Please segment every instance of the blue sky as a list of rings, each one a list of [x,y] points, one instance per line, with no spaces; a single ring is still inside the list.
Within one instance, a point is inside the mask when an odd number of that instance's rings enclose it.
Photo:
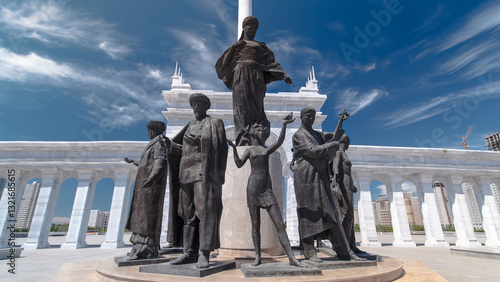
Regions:
[[[321,111],[332,116],[323,123],[323,130],[334,130],[336,117],[344,106],[353,115],[343,124],[354,145],[460,148],[461,139],[470,125],[478,124],[468,139],[471,149],[484,150],[484,136],[500,129],[497,112],[500,100],[500,1],[412,1],[408,0],[322,1],[253,0],[253,13],[261,23],[255,40],[266,42],[287,73],[294,79],[295,88],[278,81],[268,85],[268,92],[297,91],[304,85],[311,66],[315,67],[321,93],[329,96]],[[176,60],[180,64],[186,80],[195,89],[227,90],[217,78],[214,67],[216,59],[237,39],[237,0],[193,1],[0,1],[0,141],[49,141],[148,140],[144,123],[151,119],[165,120],[161,113],[167,106],[160,91],[169,89]]]

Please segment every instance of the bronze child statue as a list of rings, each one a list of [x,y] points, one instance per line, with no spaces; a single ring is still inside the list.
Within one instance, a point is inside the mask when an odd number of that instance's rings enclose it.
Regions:
[[[281,213],[276,199],[272,191],[272,187],[271,178],[269,172],[269,156],[279,148],[284,141],[287,124],[294,122],[292,113],[284,119],[283,126],[279,137],[277,141],[269,147],[265,147],[265,128],[260,124],[254,124],[249,131],[249,135],[251,138],[251,146],[245,150],[241,159],[239,157],[237,151],[236,146],[232,141],[228,140],[229,145],[234,149],[234,161],[239,169],[249,160],[251,165],[251,173],[248,180],[247,189],[247,204],[250,214],[252,226],[252,237],[256,253],[256,257],[253,266],[261,265],[260,226],[260,208],[266,209],[278,232],[280,242],[289,258],[290,265],[297,266],[302,266],[299,261],[295,258],[287,235]]]

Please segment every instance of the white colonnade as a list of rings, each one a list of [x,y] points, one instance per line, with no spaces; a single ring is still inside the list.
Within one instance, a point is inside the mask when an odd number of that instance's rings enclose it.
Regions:
[[[15,192],[16,193],[14,220],[17,214],[25,187],[29,180],[36,178],[41,179],[41,186],[28,236],[23,246],[26,249],[37,249],[50,247],[48,240],[50,231],[62,184],[66,179],[75,178],[78,182],[65,243],[60,247],[71,249],[87,247],[85,240],[87,232],[88,223],[97,183],[104,178],[111,178],[115,184],[113,193],[106,238],[101,248],[115,248],[124,246],[123,237],[129,207],[128,206],[131,190],[135,179],[136,167],[123,161],[123,157],[139,158],[147,142],[119,142],[0,142],[0,178],[6,178],[8,171],[15,170]],[[15,222],[9,220],[9,201],[8,189],[4,189],[0,205],[0,248],[8,248],[8,239],[11,231],[6,227]]]
[[[401,185],[406,180],[415,184],[421,208],[426,237],[425,245],[438,247],[449,246],[442,230],[432,183],[438,181],[444,184],[453,213],[453,221],[457,236],[456,246],[471,247],[480,245],[475,235],[462,184],[467,183],[472,185],[482,216],[487,246],[500,247],[500,216],[489,184],[500,185],[500,154],[495,152],[370,146],[353,146],[347,152],[353,164],[353,178],[359,190],[356,196],[361,234],[361,246],[380,246],[377,236],[370,189],[370,183],[376,179],[386,184],[394,235],[393,246],[408,247],[416,246],[411,237]],[[136,172],[136,167],[123,162],[123,157],[138,158],[148,142],[0,142],[0,168],[1,178],[5,178],[8,169],[16,170],[16,210],[18,209],[24,188],[30,179],[39,178],[42,183],[31,226],[24,248],[37,249],[50,247],[48,241],[50,229],[62,182],[72,177],[78,180],[68,232],[62,248],[86,248],[85,239],[88,221],[97,182],[105,178],[114,179],[115,185],[111,206],[108,230],[102,248],[116,248],[124,246],[123,235],[128,214],[130,195]],[[292,243],[298,243],[298,226],[293,179],[293,174],[289,171],[290,147],[283,147],[279,150],[283,167],[283,176],[285,187],[287,231]],[[0,205],[0,247],[8,247],[9,229],[9,202],[8,189],[4,189]],[[86,153],[74,155],[74,147]],[[292,134],[288,134],[285,143],[290,142]],[[164,209],[164,220],[168,214],[168,208]],[[168,228],[164,223],[163,233]]]

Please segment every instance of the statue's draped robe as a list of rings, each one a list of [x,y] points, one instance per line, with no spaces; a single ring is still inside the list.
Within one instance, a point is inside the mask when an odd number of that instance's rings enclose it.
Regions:
[[[293,168],[294,174],[294,183],[297,205],[297,209],[299,224],[299,234],[301,239],[313,236],[317,239],[321,239],[325,238],[322,233],[332,227],[339,222],[338,213],[330,183],[329,162],[332,155],[332,149],[323,143],[331,136],[318,131],[311,133],[301,126],[293,136],[293,144],[295,163]]]
[[[224,182],[228,151],[227,142],[224,125],[222,120],[207,116],[204,120],[201,141],[202,167],[202,189],[205,201],[203,204],[205,208],[204,210],[197,209],[197,216],[200,221],[199,227],[200,243],[199,248],[202,250],[213,250],[220,247],[220,240],[219,229],[222,212],[222,186]],[[172,149],[172,159],[171,163],[172,169],[172,175],[174,171],[179,172],[179,168],[182,152],[182,146],[184,134],[191,124],[190,121],[172,140],[173,144]],[[172,206],[174,202],[180,203],[180,199],[178,198],[180,186],[178,175],[173,175],[170,182],[171,189],[176,191],[177,198],[170,197],[170,203]],[[182,218],[182,208],[180,205],[177,212]]]
[[[252,45],[248,44],[241,44],[242,40],[228,48],[218,60],[215,67],[217,72],[218,78],[222,80],[228,89],[232,90],[233,106],[233,112],[235,128],[235,136],[255,123],[259,123],[267,127],[266,138],[269,137],[270,129],[270,124],[264,111],[264,99],[266,91],[266,85],[272,81],[283,80],[287,75],[276,60],[273,53],[263,42],[251,41]],[[247,141],[244,145],[249,145],[250,141],[249,136],[247,135],[242,138]]]
[[[354,191],[354,184],[351,175],[344,171],[344,166],[348,165],[351,166],[351,162],[346,153],[338,150],[335,157],[336,159],[334,163],[338,164],[338,172],[342,177],[342,181],[339,183],[337,183],[335,189],[339,192],[335,194],[336,199],[336,203],[339,209],[340,219],[341,219],[345,234],[352,249],[356,247],[355,243],[354,224],[354,199],[353,195]]]
[[[129,215],[126,227],[129,230],[144,237],[152,238],[156,246],[160,249],[160,239],[163,211],[164,198],[165,194],[168,168],[168,157],[167,159],[168,150],[166,142],[166,137],[159,135],[151,140],[144,150],[139,163],[131,204]],[[151,177],[156,181],[153,185],[146,185],[147,180]]]

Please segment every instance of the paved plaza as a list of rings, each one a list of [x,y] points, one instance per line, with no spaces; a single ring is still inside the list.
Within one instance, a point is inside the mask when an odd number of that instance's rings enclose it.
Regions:
[[[425,235],[413,235],[412,237],[417,246],[416,248],[393,247],[391,243],[394,237],[389,233],[379,234],[379,239],[383,246],[379,248],[362,248],[368,252],[396,258],[418,260],[423,262],[449,281],[497,281],[500,276],[500,261],[498,260],[452,255],[449,248],[424,247]],[[50,281],[64,263],[87,261],[109,258],[120,255],[125,255],[131,245],[127,248],[115,249],[102,249],[98,247],[104,240],[104,235],[88,235],[86,240],[89,245],[88,248],[73,250],[60,249],[60,245],[64,242],[65,236],[50,237],[49,241],[52,247],[47,249],[31,250],[24,250],[21,257],[16,259],[16,275],[7,272],[7,260],[2,260],[0,265],[0,281]],[[445,237],[453,248],[456,240],[452,233]],[[481,234],[477,234],[478,240],[484,244],[486,238]],[[83,281],[78,277],[68,277],[68,281]],[[20,245],[24,242],[26,238],[17,238],[16,243]],[[126,233],[125,237],[126,243],[131,233]]]

